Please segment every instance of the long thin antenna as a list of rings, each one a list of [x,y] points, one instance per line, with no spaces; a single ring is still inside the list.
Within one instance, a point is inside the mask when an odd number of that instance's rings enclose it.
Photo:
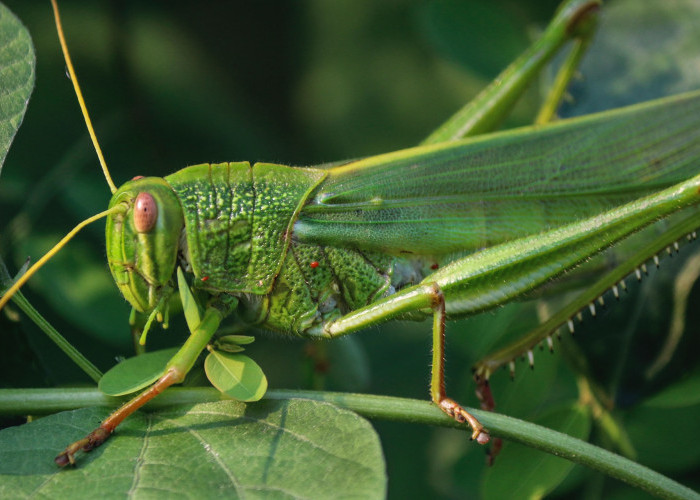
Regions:
[[[71,60],[64,36],[57,4],[55,0],[51,0],[53,8],[56,25],[60,43],[66,64],[82,113],[84,117],[87,128],[100,162],[104,175],[112,193],[116,192],[117,188],[111,177],[92,125],[74,69]]]
[[[90,217],[81,222],[64,237],[48,252],[42,257],[17,280],[6,292],[0,299],[0,311],[10,299],[33,274],[40,268],[51,258],[66,245],[68,241],[74,237],[81,229],[92,222],[112,214],[121,213],[125,212],[127,208],[122,204],[118,204],[107,210]]]

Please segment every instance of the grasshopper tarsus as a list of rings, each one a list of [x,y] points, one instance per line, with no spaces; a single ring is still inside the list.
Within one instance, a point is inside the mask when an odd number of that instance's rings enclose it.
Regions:
[[[55,457],[54,461],[59,467],[63,467],[69,464],[71,465],[75,465],[75,456],[79,451],[88,452],[104,443],[108,439],[112,432],[101,426],[100,426],[89,434],[88,436],[75,442],[68,446],[65,450]]]
[[[480,444],[484,445],[490,441],[490,434],[477,419],[453,400],[449,398],[444,398],[439,402],[439,406],[442,411],[459,423],[467,423],[471,426],[472,430],[471,440],[475,440]]]

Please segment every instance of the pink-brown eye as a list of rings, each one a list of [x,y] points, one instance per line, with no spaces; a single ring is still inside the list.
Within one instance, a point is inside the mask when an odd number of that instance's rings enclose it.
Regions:
[[[151,231],[155,225],[157,218],[157,205],[152,195],[146,192],[142,192],[137,195],[134,207],[133,216],[134,226],[139,233],[145,233]]]

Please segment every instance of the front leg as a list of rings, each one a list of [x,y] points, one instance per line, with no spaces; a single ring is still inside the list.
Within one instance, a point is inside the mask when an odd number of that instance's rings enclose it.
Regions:
[[[75,465],[75,456],[79,451],[88,452],[104,443],[123,420],[173,384],[182,382],[186,374],[176,367],[170,367],[156,382],[143,392],[126,403],[104,420],[99,427],[85,437],[71,444],[54,459],[55,463],[62,467],[69,464]]]
[[[206,310],[198,327],[194,329],[185,343],[169,362],[160,378],[146,390],[130,400],[114,412],[102,422],[100,426],[85,437],[71,444],[55,458],[55,463],[62,467],[69,464],[75,465],[75,456],[79,451],[88,452],[104,443],[122,421],[170,386],[182,382],[194,364],[201,352],[207,345],[218,328],[224,314],[219,309],[210,306]]]

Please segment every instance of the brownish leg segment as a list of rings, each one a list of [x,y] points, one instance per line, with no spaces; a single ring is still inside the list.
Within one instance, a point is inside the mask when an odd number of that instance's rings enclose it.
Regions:
[[[181,383],[184,378],[185,374],[175,367],[171,367],[164,375],[149,388],[123,405],[102,422],[100,426],[84,438],[75,442],[70,445],[54,459],[55,463],[62,467],[69,464],[75,465],[75,455],[80,451],[88,452],[97,447],[107,440],[118,425],[126,418],[173,384]]]
[[[104,420],[101,425],[86,437],[70,445],[55,458],[55,463],[60,466],[71,465],[75,464],[75,454],[80,451],[87,452],[99,446],[106,441],[118,425],[126,418],[173,384],[181,383],[194,364],[200,353],[208,343],[217,329],[225,313],[213,306],[208,306],[200,323],[192,332],[185,343],[169,362],[162,376],[150,387],[129,401]]]
[[[433,351],[430,389],[432,401],[449,416],[461,423],[468,422],[473,431],[471,438],[482,444],[488,443],[490,439],[489,433],[477,419],[453,400],[446,396],[444,373],[445,345],[445,301],[443,293],[437,285],[433,285],[432,302],[433,312]]]

